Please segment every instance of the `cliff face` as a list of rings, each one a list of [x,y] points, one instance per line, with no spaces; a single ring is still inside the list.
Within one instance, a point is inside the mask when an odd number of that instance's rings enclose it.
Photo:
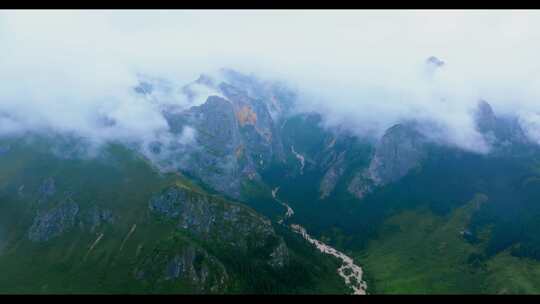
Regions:
[[[530,143],[517,117],[507,116],[500,117],[496,115],[491,106],[486,100],[480,100],[477,105],[474,115],[477,130],[481,133],[484,139],[491,147],[494,154],[508,154],[515,153],[530,144]]]
[[[175,132],[180,133],[187,126],[196,129],[196,145],[181,153],[183,161],[179,162],[179,169],[199,178],[213,189],[237,199],[242,199],[242,186],[245,181],[255,181],[264,183],[260,174],[277,163],[289,168],[288,176],[322,172],[318,184],[319,199],[325,200],[330,197],[338,184],[344,182],[348,192],[359,198],[377,188],[399,180],[419,165],[426,154],[425,147],[428,141],[414,126],[415,122],[398,124],[388,129],[377,143],[363,143],[374,151],[368,156],[359,156],[366,149],[355,146],[359,139],[338,127],[324,128],[320,125],[322,117],[315,113],[291,114],[289,108],[294,105],[295,95],[283,85],[261,81],[251,75],[246,75],[230,70],[223,70],[220,78],[205,76],[184,88],[190,98],[195,99],[198,93],[191,86],[203,86],[214,93],[202,104],[181,112],[166,112],[165,116]],[[526,137],[517,120],[504,117],[497,117],[489,103],[481,100],[474,115],[478,131],[482,133],[487,143],[501,153],[507,153],[511,143],[527,144]],[[426,61],[429,66],[441,68],[445,63],[434,56]],[[364,161],[358,161],[358,157],[364,157]],[[303,120],[303,124],[296,121]]]
[[[384,185],[390,182],[396,181],[408,173],[412,169],[417,166],[424,155],[423,148],[425,144],[425,140],[423,136],[412,127],[400,124],[388,129],[377,145],[374,156],[370,164],[368,171],[368,176],[373,180],[376,185]]]
[[[187,146],[181,152],[172,148],[171,155],[181,154],[182,161],[177,162],[178,169],[195,176],[216,190],[235,198],[241,198],[242,181],[247,180],[260,180],[259,172],[265,169],[273,162],[283,161],[285,155],[282,143],[277,131],[278,123],[286,111],[287,104],[294,95],[276,84],[261,82],[256,79],[230,71],[225,71],[222,81],[207,76],[199,78],[195,83],[184,87],[184,92],[192,99],[197,97],[197,91],[190,88],[194,85],[203,86],[212,92],[205,102],[181,111],[171,111],[167,109],[164,113],[173,133],[180,134],[186,128],[193,128],[195,132],[195,144]]]
[[[259,215],[249,208],[236,204],[230,204],[220,199],[194,192],[184,187],[173,186],[164,190],[150,199],[149,208],[154,212],[172,219],[176,222],[177,229],[186,231],[202,240],[220,243],[245,251],[272,246],[271,252],[268,257],[271,264],[283,266],[287,263],[286,259],[288,250],[282,239],[277,236],[269,220]]]
[[[408,174],[413,169],[418,166],[426,154],[424,149],[427,142],[424,136],[417,131],[410,125],[398,124],[387,130],[375,148],[375,152],[369,164],[369,167],[355,174],[348,187],[348,191],[356,197],[360,199],[366,194],[372,191],[375,187],[379,187],[396,181]]]
[[[475,120],[477,125],[477,129],[482,133],[495,132],[497,123],[495,115],[489,103],[484,100],[480,100],[478,103],[476,112],[475,113]]]
[[[323,199],[329,196],[334,190],[339,179],[343,174],[346,168],[345,155],[345,151],[338,154],[336,159],[332,161],[330,166],[324,175],[321,181],[319,188],[320,195],[320,199]]]

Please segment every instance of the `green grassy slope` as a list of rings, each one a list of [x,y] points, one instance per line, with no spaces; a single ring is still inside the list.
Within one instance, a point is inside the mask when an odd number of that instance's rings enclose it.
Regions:
[[[167,186],[179,185],[207,198],[221,202],[227,207],[233,203],[205,193],[203,189],[181,175],[159,173],[144,159],[129,150],[117,145],[108,146],[98,158],[58,158],[48,152],[49,144],[47,140],[39,139],[29,145],[17,141],[0,143],[10,147],[9,152],[0,155],[0,268],[4,274],[0,278],[0,293],[199,293],[203,292],[234,293],[347,293],[347,289],[336,272],[338,261],[321,254],[299,237],[280,227],[275,227],[276,232],[283,237],[290,250],[290,265],[275,271],[260,257],[264,252],[240,252],[223,250],[223,244],[206,242],[176,228],[174,221],[165,219],[149,211],[148,200]],[[38,211],[56,207],[68,195],[79,205],[81,215],[95,207],[111,210],[115,222],[100,225],[92,232],[79,223],[61,235],[43,243],[29,242],[28,231]],[[165,257],[187,247],[194,248],[211,256],[197,255],[197,267],[209,267],[211,275],[220,269],[211,257],[215,257],[226,269],[229,280],[226,288],[217,290],[202,289],[189,280],[162,280],[162,270],[166,262]],[[40,184],[48,177],[56,180],[56,193],[43,205],[38,205]],[[144,280],[136,279],[137,272],[146,263],[157,265]]]
[[[368,276],[368,283],[372,293],[420,294],[485,293],[491,294],[502,293],[540,293],[540,262],[511,256],[505,251],[487,259],[482,253],[489,238],[489,229],[480,233],[477,242],[469,242],[462,236],[478,203],[487,198],[478,194],[472,201],[445,216],[435,215],[426,208],[405,211],[387,219],[380,230],[378,238],[369,242],[368,248],[355,254],[360,264],[364,266]]]

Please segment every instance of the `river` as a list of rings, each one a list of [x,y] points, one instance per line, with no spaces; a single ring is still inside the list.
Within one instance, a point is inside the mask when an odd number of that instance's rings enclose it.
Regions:
[[[363,275],[363,271],[361,267],[355,264],[353,259],[332,247],[316,239],[309,235],[304,227],[297,224],[289,224],[292,231],[299,234],[310,243],[314,245],[319,251],[325,254],[331,255],[341,260],[342,264],[337,271],[340,276],[344,279],[346,285],[350,287],[355,295],[363,295],[367,294],[367,283],[362,279]],[[277,222],[282,224],[294,215],[294,210],[286,203],[277,198],[277,192],[279,191],[279,187],[272,190],[272,196],[274,200],[286,208],[286,214]]]

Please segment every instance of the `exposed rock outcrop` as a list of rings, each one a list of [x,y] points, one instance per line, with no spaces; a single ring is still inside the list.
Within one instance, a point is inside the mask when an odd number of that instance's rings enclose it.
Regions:
[[[346,169],[344,161],[345,157],[345,152],[341,152],[337,158],[337,159],[326,172],[320,184],[319,190],[320,192],[320,199],[323,199],[329,196],[334,189],[339,179],[342,175]]]
[[[415,129],[413,125],[405,124],[397,124],[386,131],[384,135],[376,146],[375,152],[369,166],[366,170],[359,172],[355,175],[348,187],[348,191],[360,199],[375,187],[383,186],[389,183],[394,182],[405,176],[412,169],[418,166],[425,155],[425,151],[424,147],[427,141],[425,137]]]
[[[28,237],[31,241],[40,242],[47,241],[64,233],[75,225],[76,218],[79,212],[79,205],[70,198],[68,198],[57,206],[47,211],[38,213],[35,218],[33,223],[28,232]]]
[[[182,281],[187,282],[193,286],[200,292],[218,292],[226,288],[229,281],[229,276],[223,264],[213,256],[203,249],[191,244],[186,244],[172,249],[170,245],[166,248],[158,248],[167,250],[157,250],[145,258],[135,271],[136,279],[143,280],[172,281]]]
[[[479,100],[474,116],[477,130],[483,135],[485,141],[493,148],[495,153],[503,153],[508,150],[520,145],[525,145],[529,143],[528,139],[519,122],[518,117],[509,116],[501,117],[496,116],[490,104],[484,100]]]
[[[195,144],[185,148],[180,152],[172,150],[172,154],[179,155],[183,160],[177,162],[178,169],[199,178],[214,189],[235,198],[241,198],[241,187],[243,180],[260,180],[259,172],[270,165],[275,160],[279,161],[284,159],[285,152],[277,128],[278,119],[285,111],[285,105],[293,95],[286,93],[285,89],[275,85],[259,82],[255,78],[224,69],[222,82],[207,76],[196,81],[196,85],[205,86],[217,93],[208,97],[204,103],[182,111],[167,111],[163,113],[173,133],[180,134],[186,126],[196,130]],[[188,86],[184,88],[185,93],[194,98],[196,92]],[[155,153],[159,153],[164,149],[160,145],[159,149],[151,149]]]
[[[277,239],[277,247],[284,246],[283,240],[276,235],[270,221],[248,208],[240,205],[228,203],[220,199],[198,193],[180,186],[172,186],[150,199],[149,207],[152,211],[177,221],[177,227],[190,233],[201,239],[206,240],[216,239],[241,250],[248,250],[252,248],[261,248]]]
[[[369,176],[366,171],[357,172],[347,187],[347,191],[351,194],[358,199],[362,199],[365,195],[372,191],[374,184],[373,180]]]
[[[495,132],[497,123],[495,115],[489,103],[484,100],[480,100],[478,103],[477,110],[475,113],[475,118],[478,130],[482,133]]]
[[[368,169],[369,175],[376,185],[384,185],[390,182],[393,182],[405,176],[410,170],[418,165],[425,153],[423,148],[426,142],[425,137],[415,130],[413,126],[398,124],[387,130],[377,147],[373,158]]]
[[[426,59],[426,63],[430,65],[437,66],[435,67],[440,67],[444,66],[445,62],[438,58],[434,56],[431,56]]]

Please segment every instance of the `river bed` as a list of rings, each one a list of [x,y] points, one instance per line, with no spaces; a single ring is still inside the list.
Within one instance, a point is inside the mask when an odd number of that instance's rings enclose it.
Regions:
[[[361,267],[355,264],[353,259],[343,253],[328,245],[310,236],[304,227],[297,224],[289,224],[292,231],[299,234],[310,243],[314,245],[320,252],[334,256],[342,261],[342,266],[339,267],[337,271],[339,275],[343,278],[347,286],[353,289],[353,295],[365,295],[367,290],[367,283],[362,279],[363,275],[363,271]],[[286,214],[277,222],[283,225],[283,222],[291,218],[294,214],[294,210],[287,204],[277,198],[277,192],[279,191],[279,187],[272,190],[272,195],[274,200],[286,208]]]

